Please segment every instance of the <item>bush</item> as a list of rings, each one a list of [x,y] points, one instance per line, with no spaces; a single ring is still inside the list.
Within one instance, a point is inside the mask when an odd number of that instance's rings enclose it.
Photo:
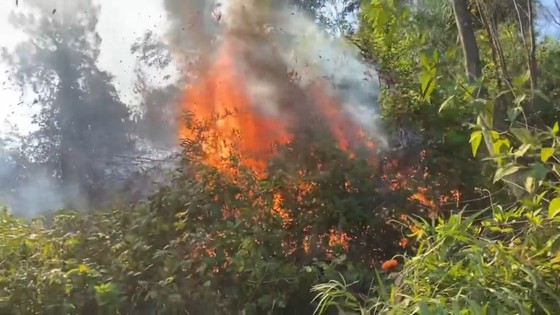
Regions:
[[[399,226],[385,223],[398,214],[381,206],[381,188],[389,186],[376,175],[376,168],[360,158],[352,158],[330,144],[320,143],[307,148],[314,152],[310,156],[293,155],[294,147],[306,144],[295,141],[279,149],[279,155],[270,163],[267,176],[259,176],[239,163],[241,157],[223,161],[223,165],[208,166],[197,142],[187,141],[181,165],[165,185],[141,203],[112,210],[87,213],[64,211],[55,214],[51,220],[38,220],[28,223],[3,212],[0,227],[2,272],[0,276],[0,294],[5,312],[9,314],[39,314],[45,311],[56,313],[99,314],[129,313],[140,314],[171,314],[187,312],[198,314],[282,314],[294,312],[312,313],[310,287],[327,280],[341,272],[348,277],[367,281],[367,272],[373,263],[388,258],[401,250]]]

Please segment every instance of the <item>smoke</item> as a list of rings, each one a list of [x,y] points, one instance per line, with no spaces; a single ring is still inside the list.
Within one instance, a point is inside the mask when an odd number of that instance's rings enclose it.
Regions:
[[[33,120],[37,129],[27,135],[20,136],[18,149],[8,152],[10,159],[0,163],[0,203],[6,204],[12,212],[22,216],[33,216],[46,211],[69,207],[76,209],[90,209],[108,201],[116,187],[123,181],[122,173],[130,173],[126,163],[119,163],[117,156],[134,156],[136,152],[134,130],[130,108],[120,100],[110,74],[100,69],[97,64],[101,40],[96,30],[100,9],[89,0],[77,0],[73,2],[28,0],[10,18],[10,22],[30,39],[16,46],[13,52],[3,51],[1,56],[11,70],[12,79],[22,90],[22,105],[34,110]]]
[[[6,206],[11,212],[24,217],[33,217],[48,211],[60,209],[71,202],[76,206],[83,206],[84,200],[80,200],[76,186],[68,185],[65,187],[58,187],[56,183],[44,168],[31,165],[18,156],[15,152],[5,149],[0,149],[0,208]]]
[[[168,36],[175,55],[183,56],[194,47],[198,48],[196,61],[191,60],[189,70],[204,74],[208,65],[219,57],[217,47],[228,45],[228,51],[235,55],[237,72],[242,73],[246,88],[257,111],[288,121],[300,120],[313,115],[312,108],[306,104],[304,95],[319,78],[328,83],[325,93],[330,94],[338,99],[343,110],[355,125],[359,126],[383,148],[387,143],[380,126],[378,111],[378,95],[379,88],[375,69],[362,61],[357,50],[353,48],[341,38],[331,36],[317,25],[313,19],[285,1],[231,0],[182,1],[174,0],[166,0],[166,5],[170,12],[170,17],[174,22]],[[286,73],[296,73],[301,78],[297,83],[300,89],[296,91],[286,79]],[[192,27],[187,31],[189,42],[180,41],[181,34],[185,36],[184,24]],[[185,21],[183,17],[193,17],[193,9],[196,14],[193,20]],[[290,103],[296,103],[296,108],[285,108]]]
[[[318,76],[322,74],[324,78],[332,84],[334,92],[354,121],[379,140],[381,144],[386,145],[386,141],[379,126],[378,106],[379,90],[378,81],[373,79],[377,77],[375,69],[360,60],[359,53],[356,47],[352,47],[343,38],[330,36],[315,23],[303,14],[292,8],[291,10],[281,10],[277,12],[278,27],[293,41],[287,45],[291,49],[284,54],[284,61],[292,68],[304,74],[303,85],[310,79],[309,75],[305,77],[306,72]]]
[[[110,75],[97,68],[100,39],[96,31],[98,8],[89,0],[77,0],[71,2],[30,0],[25,3],[39,15],[12,15],[12,22],[32,39],[19,46],[11,57],[3,56],[15,69],[15,79],[20,86],[33,90],[42,109],[37,117],[42,129],[31,135],[26,147],[12,159],[0,159],[0,203],[7,203],[17,214],[29,216],[66,206],[87,207],[90,200],[113,188],[114,176],[130,180],[130,173],[141,168],[142,161],[133,166],[128,156],[141,154],[132,150],[129,140],[138,127],[130,125],[128,108],[119,99]],[[235,55],[236,70],[242,75],[256,111],[282,120],[302,123],[302,119],[312,116],[314,109],[308,102],[310,87],[316,78],[322,78],[329,86],[322,92],[335,95],[350,118],[383,145],[385,138],[379,127],[377,112],[377,82],[370,79],[376,75],[373,69],[361,61],[357,52],[341,39],[330,36],[315,23],[313,18],[280,0],[272,0],[269,6],[258,0],[163,0],[171,26],[166,38],[175,62],[187,72],[186,77],[203,74],[218,56],[217,48],[227,44]],[[139,135],[168,148],[169,131],[165,126],[171,119],[160,104],[171,102],[178,91],[172,87],[145,94],[143,101],[149,109],[145,116],[145,134]],[[288,75],[291,71],[301,76],[296,90]],[[117,156],[126,157],[119,162]]]
[[[20,183],[16,186],[12,186],[8,191],[0,193],[0,204],[6,205],[11,212],[19,216],[30,218],[52,211],[58,210],[70,205],[76,209],[84,209],[88,204],[79,193],[75,186],[68,186],[64,188],[55,188],[56,182],[50,179],[48,175],[45,171],[40,171],[34,178]]]

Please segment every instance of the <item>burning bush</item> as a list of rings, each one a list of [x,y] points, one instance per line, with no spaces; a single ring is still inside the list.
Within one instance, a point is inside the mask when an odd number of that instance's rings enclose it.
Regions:
[[[366,273],[374,262],[379,262],[402,250],[398,242],[401,235],[396,227],[386,223],[393,215],[383,203],[382,192],[390,187],[376,173],[377,167],[364,155],[349,156],[348,152],[340,149],[328,134],[315,129],[316,134],[293,130],[293,140],[275,148],[275,153],[262,170],[243,163],[243,152],[209,163],[204,144],[213,139],[208,123],[191,117],[188,126],[191,137],[184,141],[184,159],[171,181],[148,199],[134,207],[88,215],[64,212],[55,216],[52,228],[46,229],[37,224],[31,227],[4,214],[2,236],[11,239],[1,257],[5,271],[0,277],[0,293],[9,311],[17,310],[32,313],[49,308],[59,312],[72,309],[82,312],[88,310],[129,312],[134,309],[149,309],[162,311],[185,310],[197,314],[222,314],[239,310],[257,313],[273,308],[307,312],[310,307],[309,288],[320,281],[330,279],[340,272],[349,277],[359,278],[367,285]],[[233,137],[230,149],[235,148],[239,138]]]

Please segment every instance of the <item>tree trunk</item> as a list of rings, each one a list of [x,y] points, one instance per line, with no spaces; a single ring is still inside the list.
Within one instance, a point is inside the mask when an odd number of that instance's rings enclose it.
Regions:
[[[468,10],[468,0],[453,0],[453,4],[454,14],[463,50],[465,61],[465,67],[469,81],[472,83],[481,78],[482,74],[482,69],[478,47],[471,18],[471,14]],[[504,109],[493,105],[491,112],[484,115],[483,113],[481,124],[484,142],[490,156],[494,156],[493,142],[490,133],[495,127],[495,121],[499,125],[506,121],[500,117],[505,113],[499,111]],[[514,174],[504,177],[505,184],[516,197],[521,198],[524,192],[517,188],[523,186],[519,179],[514,176],[519,174]],[[482,87],[473,96],[480,99],[486,93]]]
[[[529,21],[528,29],[529,45],[529,64],[531,80],[532,89],[538,89],[538,68],[536,54],[536,41],[534,21],[535,16],[534,7],[534,1],[528,0],[528,13],[527,13]]]
[[[468,0],[453,0],[453,5],[454,15],[463,51],[466,72],[469,82],[473,83],[482,77],[482,70],[478,46],[475,35],[471,15],[468,9]],[[487,120],[482,122],[489,125],[483,126],[484,140],[490,155],[493,155],[493,145],[489,133],[493,126],[492,125],[493,117],[487,117]],[[481,88],[475,92],[474,98],[480,98],[483,93],[483,89]]]
[[[537,72],[536,49],[536,41],[534,31],[534,4],[532,0],[527,0],[526,4],[521,4],[514,0],[513,3],[515,9],[518,17],[519,28],[521,33],[526,54],[530,78],[531,90],[537,89]]]
[[[454,14],[461,42],[463,50],[463,54],[465,59],[465,67],[469,81],[474,82],[482,76],[482,70],[478,47],[471,18],[471,15],[468,9],[468,0],[453,0],[453,4]]]

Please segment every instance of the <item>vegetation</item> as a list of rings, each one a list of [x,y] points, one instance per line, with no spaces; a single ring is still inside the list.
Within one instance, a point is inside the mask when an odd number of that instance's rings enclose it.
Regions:
[[[455,0],[441,5],[435,1],[420,1],[413,7],[408,1],[375,0],[362,3],[358,29],[348,36],[377,68],[384,86],[380,101],[387,126],[422,135],[421,142],[401,138],[402,150],[387,155],[381,168],[362,157],[351,158],[328,139],[297,139],[279,148],[277,156],[269,164],[265,176],[259,176],[239,163],[243,156],[227,161],[228,174],[206,164],[201,142],[209,135],[204,123],[188,116],[184,123],[197,135],[183,143],[182,159],[166,183],[141,202],[116,204],[104,211],[88,212],[62,210],[48,218],[22,220],[4,211],[0,215],[0,314],[314,314],[559,314],[560,310],[560,158],[560,140],[557,104],[560,100],[559,41],[553,38],[538,39],[534,22],[538,1],[501,0],[492,5],[483,0]],[[407,185],[390,186],[385,178],[399,177],[395,173],[407,175]],[[301,146],[314,153],[308,157],[296,154]],[[322,2],[305,2],[310,11]],[[344,14],[358,6],[350,0]],[[450,191],[461,198],[449,199]]]

